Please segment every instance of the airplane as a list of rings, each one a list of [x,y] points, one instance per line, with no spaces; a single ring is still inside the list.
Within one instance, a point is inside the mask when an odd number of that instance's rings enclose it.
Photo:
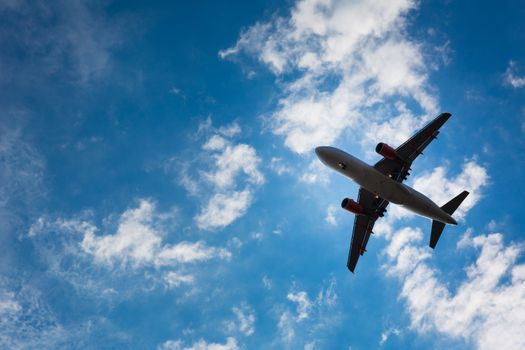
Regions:
[[[347,264],[348,269],[353,273],[359,258],[364,253],[376,220],[384,215],[386,208],[390,202],[401,206],[419,215],[432,220],[431,236],[429,246],[434,249],[446,224],[457,225],[457,221],[451,216],[468,195],[469,191],[464,191],[444,205],[440,207],[426,196],[414,189],[402,183],[410,174],[412,163],[437,136],[440,128],[450,117],[451,113],[442,113],[400,146],[395,149],[383,142],[378,143],[375,150],[383,158],[373,166],[369,165],[347,153],[334,147],[324,146],[318,147],[314,150],[322,163],[354,181],[360,186],[357,202],[348,198],[343,199],[341,207],[355,214],[353,230]]]

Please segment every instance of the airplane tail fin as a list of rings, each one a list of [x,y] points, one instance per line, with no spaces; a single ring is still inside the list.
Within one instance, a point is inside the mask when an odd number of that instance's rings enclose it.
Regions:
[[[441,207],[441,209],[447,213],[447,214],[452,215],[455,211],[468,195],[469,193],[468,191],[464,191]],[[433,220],[432,225],[431,236],[429,246],[434,249],[446,224],[439,221]]]

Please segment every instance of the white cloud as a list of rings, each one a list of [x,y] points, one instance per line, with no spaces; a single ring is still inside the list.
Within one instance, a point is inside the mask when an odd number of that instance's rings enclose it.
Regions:
[[[112,214],[102,220],[103,225],[99,226],[93,223],[93,212],[81,213],[70,219],[39,218],[24,238],[30,240],[34,249],[35,258],[43,269],[45,276],[62,281],[74,290],[77,295],[109,308],[122,301],[140,295],[160,289],[182,289],[180,296],[184,298],[192,297],[200,291],[197,282],[204,270],[209,274],[209,261],[228,261],[232,255],[228,247],[214,247],[201,240],[191,242],[177,237],[181,234],[173,230],[177,223],[173,218],[173,211],[163,212],[156,209],[154,203],[149,200],[137,201],[136,207],[129,208],[119,215]]]
[[[398,328],[390,328],[381,333],[381,338],[379,344],[381,346],[393,335],[399,336],[401,332]]]
[[[337,302],[337,295],[335,291],[336,282],[334,278],[329,280],[328,285],[321,288],[314,299],[310,298],[306,291],[295,290],[287,293],[287,299],[296,305],[295,312],[293,312],[287,307],[279,310],[278,319],[278,329],[281,341],[288,347],[295,348],[303,347],[305,339],[311,337],[315,339],[312,343],[319,344],[322,348],[322,339],[327,330],[332,328],[340,321],[340,311],[336,308]],[[298,334],[302,336],[295,336]]]
[[[82,251],[93,257],[97,263],[111,267],[115,266],[137,268],[148,266],[153,267],[174,266],[205,261],[213,258],[230,259],[231,253],[223,248],[208,247],[204,241],[190,242],[183,241],[176,244],[167,244],[163,242],[165,234],[162,228],[162,221],[169,219],[168,214],[157,213],[154,202],[144,199],[139,202],[138,207],[126,210],[119,218],[116,233],[112,234],[98,235],[96,226],[88,222],[77,219],[67,220],[61,219],[51,222],[41,218],[29,229],[29,237],[36,237],[42,232],[53,230],[80,233],[82,237],[79,244]]]
[[[260,158],[258,157],[254,148],[245,144],[240,144],[233,146],[226,146],[223,138],[223,143],[222,147],[214,150],[222,149],[221,153],[212,155],[215,160],[215,169],[211,172],[203,174],[207,180],[220,190],[228,189],[232,187],[238,175],[245,174],[249,183],[260,185],[264,182],[264,178],[258,169]],[[210,151],[212,146],[217,147],[218,140],[211,138],[205,145]]]
[[[232,308],[232,310],[237,318],[237,322],[238,328],[244,335],[248,336],[252,335],[255,331],[255,325],[254,327],[255,319],[255,314],[252,308],[247,305],[246,303],[242,303],[240,306],[236,306]]]
[[[100,263],[111,265],[113,261],[117,261],[123,264],[142,265],[154,262],[155,254],[159,249],[162,239],[155,229],[151,224],[153,217],[154,204],[147,200],[142,200],[138,208],[126,210],[121,216],[117,231],[116,233],[102,236],[96,236],[94,228],[84,231],[84,236],[81,245],[83,250],[94,256],[95,260]]]
[[[228,143],[228,141],[219,135],[214,135],[203,145],[203,149],[206,150],[213,151],[220,150],[224,148],[225,148]]]
[[[157,256],[155,260],[155,264],[160,266],[167,265],[172,265],[178,263],[189,263],[208,260],[214,258],[228,259],[231,257],[231,253],[225,249],[219,248],[208,247],[205,242],[199,241],[194,243],[188,242],[181,242],[174,245],[165,245],[157,251]]]
[[[273,287],[273,281],[267,276],[265,274],[262,278],[262,282],[264,286],[267,290],[271,290]]]
[[[316,345],[315,341],[311,341],[313,342],[306,343],[304,346],[304,350],[314,350],[315,348],[315,343]]]
[[[329,283],[329,284],[326,288],[322,288],[319,292],[316,298],[316,305],[321,306],[329,306],[331,307],[336,305],[337,299],[337,295],[335,291],[336,284],[335,279],[332,278]]]
[[[254,232],[251,234],[251,238],[255,240],[260,240],[264,238],[264,234],[261,232],[260,232],[256,231],[258,232]]]
[[[337,210],[337,207],[333,205],[329,205],[327,209],[326,214],[325,220],[328,224],[333,225],[337,225],[337,220],[336,222],[335,214]]]
[[[503,348],[508,349],[522,349],[525,345],[525,338],[522,334],[525,324],[525,265],[517,263],[517,259],[524,246],[514,244],[504,245],[502,234],[496,233],[471,237],[467,234],[458,245],[458,249],[466,249],[470,247],[481,251],[475,262],[466,268],[466,276],[453,291],[444,283],[439,280],[439,273],[426,262],[430,256],[427,250],[416,246],[422,239],[421,230],[406,228],[396,233],[387,250],[389,256],[393,263],[387,271],[402,280],[402,290],[401,295],[406,301],[412,329],[422,333],[434,330],[452,337],[458,337],[474,342],[479,349]]]
[[[316,146],[333,143],[346,128],[362,127],[363,115],[378,114],[378,121],[387,120],[393,103],[399,100],[416,101],[423,111],[422,117],[412,117],[412,124],[417,125],[420,121],[437,112],[437,101],[428,93],[427,79],[428,63],[423,58],[421,46],[407,39],[405,35],[405,15],[416,6],[416,1],[402,0],[384,2],[370,1],[353,2],[334,0],[303,0],[296,3],[288,17],[275,17],[269,22],[256,24],[242,32],[235,46],[219,53],[220,57],[227,58],[245,52],[269,67],[275,74],[294,73],[295,79],[282,82],[284,90],[277,109],[271,116],[271,125],[275,134],[285,136],[285,145],[297,153],[304,154]]]
[[[252,199],[252,193],[250,189],[246,189],[238,192],[236,191],[230,192],[226,194],[220,193],[216,193],[208,202],[207,206],[203,207],[201,213],[195,217],[195,219],[199,228],[208,230],[220,228],[227,226],[237,219],[244,215],[251,203]]]
[[[330,173],[328,168],[319,161],[320,160],[316,158],[312,160],[299,179],[300,181],[308,184],[323,183],[329,183],[329,179]]]
[[[182,340],[169,340],[165,342],[161,345],[156,348],[159,350],[238,350],[240,349],[235,338],[228,337],[225,344],[217,343],[209,343],[202,339],[196,342],[192,346],[186,347],[184,346]]]
[[[395,259],[395,265],[391,265],[387,270],[389,274],[404,273],[406,272],[421,259],[425,259],[431,256],[429,250],[425,247],[417,247],[410,243],[421,241],[422,237],[421,229],[415,229],[408,227],[399,230],[393,237],[386,249],[386,254],[391,260]]]
[[[18,313],[21,309],[21,307],[19,303],[15,298],[15,294],[11,291],[1,290],[0,293],[0,317],[5,317],[10,314],[14,314]]]
[[[228,125],[220,127],[218,130],[219,133],[227,137],[231,137],[230,138],[236,135],[241,133],[241,129],[238,123],[235,122]]]
[[[304,291],[297,292],[292,292],[288,293],[287,298],[291,301],[295,302],[297,305],[297,321],[301,321],[309,317],[309,312],[312,306],[312,304],[308,297],[307,293]]]
[[[400,102],[395,102],[395,115],[387,120],[374,121],[366,124],[368,125],[364,129],[364,134],[361,143],[367,154],[377,157],[375,150],[375,145],[380,142],[385,142],[395,148],[400,145],[413,135],[414,131],[421,128],[427,122],[427,118],[418,118],[408,109],[404,103]]]
[[[525,304],[525,267],[517,262],[517,258],[524,247],[512,244],[505,247],[500,233],[472,237],[470,230],[457,242],[457,250],[472,248],[482,250],[475,263],[466,268],[466,275],[454,290],[450,289],[448,283],[439,281],[441,275],[430,265],[431,251],[426,245],[421,246],[424,236],[421,229],[409,227],[394,230],[391,225],[399,216],[393,215],[383,229],[389,242],[384,252],[388,262],[383,266],[387,274],[401,280],[402,285],[401,296],[406,302],[412,329],[419,333],[436,331],[453,338],[460,338],[473,343],[480,349],[491,349],[495,347],[510,349],[518,349],[523,347],[525,340],[520,333],[525,324],[525,314],[518,312]],[[488,182],[487,170],[473,160],[465,162],[461,173],[452,178],[447,178],[445,167],[440,167],[414,180],[414,187],[423,193],[427,194],[439,204],[443,204],[464,189],[471,190],[470,201],[460,206],[459,216],[463,217],[480,200],[481,192]],[[388,330],[382,334],[380,344],[386,342],[389,336],[395,333]]]
[[[206,153],[204,157],[211,160],[212,166],[210,170],[200,172],[197,178],[189,176],[186,168],[182,168],[179,176],[181,184],[192,194],[210,192],[205,186],[211,186],[211,195],[194,218],[199,229],[210,230],[220,229],[229,225],[244,215],[253,201],[255,188],[263,184],[265,180],[259,169],[261,160],[252,146],[240,143],[236,144],[230,139],[241,132],[240,127],[236,122],[214,131],[213,135],[205,142],[202,148]],[[210,117],[203,130],[213,130]]]
[[[178,183],[191,195],[196,197],[200,195],[200,188],[199,181],[195,178],[189,173],[189,163],[181,163],[177,164],[178,176]],[[165,167],[169,169],[169,165]]]
[[[183,284],[193,284],[194,282],[194,276],[192,275],[186,274],[182,274],[178,272],[173,271],[169,271],[163,277],[168,287],[171,288],[178,287]]]
[[[283,159],[279,157],[272,157],[270,163],[270,169],[272,170],[280,176],[286,173],[289,173],[293,170],[288,166],[284,164],[283,163]]]
[[[506,71],[504,75],[505,82],[515,88],[525,87],[525,76],[520,76],[516,75],[516,63],[513,61],[509,61],[509,64]]]
[[[286,343],[290,343],[293,339],[295,336],[294,324],[295,324],[293,317],[289,311],[285,311],[280,315],[278,323],[278,329],[282,340]]]
[[[51,229],[56,229],[67,232],[74,232],[95,233],[97,229],[92,223],[77,218],[73,219],[65,219],[59,218],[52,222],[50,222],[47,218],[43,217],[39,217],[30,227],[28,233],[28,237],[34,237],[47,231]]]

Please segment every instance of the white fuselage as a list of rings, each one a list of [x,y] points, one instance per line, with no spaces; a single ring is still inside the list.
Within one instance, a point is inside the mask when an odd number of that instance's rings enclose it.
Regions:
[[[381,173],[373,167],[337,148],[324,146],[316,148],[316,153],[320,159],[324,164],[351,179],[359,185],[374,194],[391,202],[401,206],[419,215],[448,224],[458,224],[453,218],[429,198],[412,188],[394,180],[388,176]]]

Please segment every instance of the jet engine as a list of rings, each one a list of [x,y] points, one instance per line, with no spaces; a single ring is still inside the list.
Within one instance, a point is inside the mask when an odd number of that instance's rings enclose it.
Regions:
[[[363,214],[364,210],[363,206],[351,199],[347,198],[346,198],[342,200],[341,206],[342,208],[347,210],[357,215]]]
[[[388,159],[396,159],[397,155],[397,154],[396,150],[389,146],[388,144],[381,142],[377,144],[376,149],[375,149],[377,153],[384,157]]]

